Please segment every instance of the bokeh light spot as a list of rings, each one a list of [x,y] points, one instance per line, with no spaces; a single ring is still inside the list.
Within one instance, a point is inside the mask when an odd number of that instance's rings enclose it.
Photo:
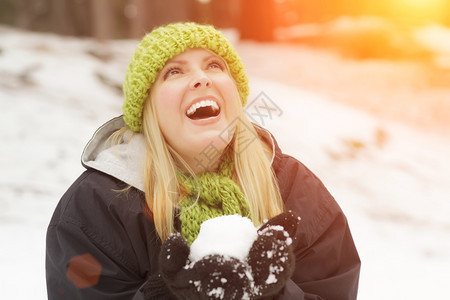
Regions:
[[[66,275],[74,284],[76,286],[81,289],[93,286],[97,284],[100,276],[102,267],[100,263],[90,254],[83,254],[72,258],[69,263]]]

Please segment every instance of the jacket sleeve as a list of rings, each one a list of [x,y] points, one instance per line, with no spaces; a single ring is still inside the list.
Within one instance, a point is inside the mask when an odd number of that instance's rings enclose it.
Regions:
[[[280,170],[277,174],[280,185],[280,190],[287,209],[295,211],[301,218],[294,246],[296,258],[295,270],[290,281],[286,286],[280,299],[329,299],[344,300],[356,299],[357,293],[360,269],[360,260],[349,227],[346,217],[337,203],[317,177],[301,163],[290,157],[285,156],[284,160],[280,161]]]
[[[114,257],[111,250],[98,245],[75,224],[65,221],[58,224],[50,226],[47,233],[46,270],[48,299],[131,299],[143,282],[140,278],[136,277],[123,262]]]
[[[110,186],[106,185],[101,180],[93,181],[86,177],[93,176],[86,173],[68,190],[59,203],[55,211],[47,231],[46,248],[46,275],[48,299],[132,299],[146,280],[146,273],[141,270],[137,264],[138,260],[133,252],[144,252],[145,248],[136,247],[121,223],[125,222],[119,217],[120,213],[110,206],[104,198],[117,199],[117,193],[110,192]],[[106,190],[106,194],[101,194]]]

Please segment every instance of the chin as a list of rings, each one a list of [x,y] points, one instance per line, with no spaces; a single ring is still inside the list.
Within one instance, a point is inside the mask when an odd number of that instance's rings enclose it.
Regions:
[[[198,134],[196,138],[198,147],[201,148],[209,147],[213,146],[221,151],[228,145],[231,139],[232,138],[229,138],[227,133],[223,130],[213,130],[200,134]]]

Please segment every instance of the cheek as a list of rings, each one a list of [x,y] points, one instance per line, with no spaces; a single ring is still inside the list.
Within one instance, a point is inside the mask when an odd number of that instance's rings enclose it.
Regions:
[[[231,77],[230,76],[226,76],[222,81],[221,79],[221,84],[223,88],[230,92],[234,91],[236,89],[235,84]]]
[[[168,116],[173,116],[174,112],[179,110],[180,105],[181,101],[181,96],[177,90],[178,89],[168,87],[162,87],[155,91],[154,100],[155,98],[156,104],[157,114],[160,119],[170,117]]]
[[[236,87],[234,82],[230,75],[226,73],[221,73],[220,75],[216,77],[214,81],[214,85],[219,89],[221,93],[228,101],[236,98]]]
[[[167,88],[163,88],[158,91],[158,96],[157,94],[159,104],[160,106],[164,106],[171,107],[175,105],[176,99],[176,91],[173,89]]]
[[[154,90],[153,99],[155,102],[156,115],[158,122],[159,127],[163,135],[167,138],[171,136],[171,132],[173,131],[174,123],[169,120],[173,120],[174,110],[175,107],[172,100],[173,96],[170,89],[159,89],[155,91]]]
[[[239,109],[239,103],[240,101],[239,94],[236,88],[234,81],[230,78],[228,76],[228,79],[223,81],[221,84],[222,95],[223,95],[227,103],[227,104],[228,109],[234,114],[238,114],[237,113]]]
[[[175,89],[174,88],[170,88],[170,85],[166,85],[158,89],[157,94],[158,92],[158,97],[164,99],[169,99],[173,97],[175,93]]]

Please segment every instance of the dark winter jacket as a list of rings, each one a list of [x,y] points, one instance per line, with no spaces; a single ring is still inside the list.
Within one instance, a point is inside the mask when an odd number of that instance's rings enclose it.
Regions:
[[[158,273],[158,256],[161,244],[153,223],[146,214],[142,180],[142,165],[145,149],[142,136],[136,134],[129,145],[124,144],[104,149],[105,141],[110,134],[123,125],[122,118],[116,118],[99,129],[85,149],[82,160],[87,169],[71,186],[59,202],[49,225],[47,234],[46,267],[47,286],[49,299],[144,299],[140,289],[149,277]],[[288,281],[279,299],[356,299],[359,278],[360,260],[352,238],[346,218],[338,205],[318,178],[299,161],[282,153],[269,133],[259,128],[259,133],[273,146],[274,152],[272,163],[286,208],[295,211],[301,218],[295,244],[296,266],[290,281]],[[127,155],[133,150],[133,156]],[[130,184],[134,187],[126,189]]]

